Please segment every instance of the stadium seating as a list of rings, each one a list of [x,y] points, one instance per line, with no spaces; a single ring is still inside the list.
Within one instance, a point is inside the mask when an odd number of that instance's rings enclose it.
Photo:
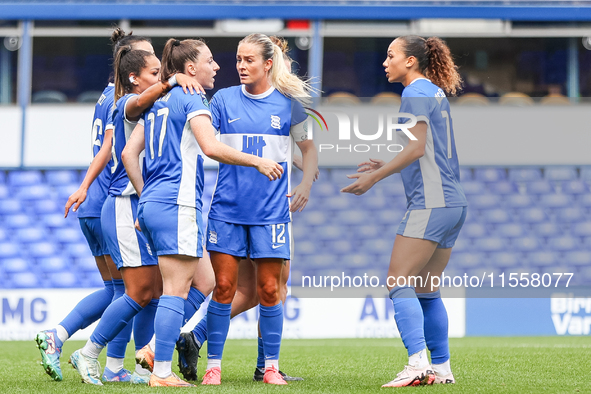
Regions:
[[[591,196],[591,167],[551,166],[502,168],[491,167],[461,168],[462,183],[470,204],[465,225],[455,245],[447,272],[456,274],[483,272],[556,272],[560,269],[581,274],[577,280],[591,282]],[[94,260],[84,239],[75,214],[63,219],[63,207],[67,198],[78,186],[85,171],[72,170],[20,171],[0,171],[0,273],[3,287],[12,288],[42,287],[99,287],[103,285]],[[342,195],[338,188],[348,180],[343,177],[352,169],[321,169],[320,179],[313,185],[310,202],[304,211],[293,214],[293,234],[296,240],[293,272],[300,275],[360,274],[372,272],[385,276],[396,231],[406,209],[406,199],[399,175],[381,182],[363,196]],[[216,177],[216,170],[206,170],[204,209],[207,213]],[[294,178],[299,179],[301,173],[294,169]]]

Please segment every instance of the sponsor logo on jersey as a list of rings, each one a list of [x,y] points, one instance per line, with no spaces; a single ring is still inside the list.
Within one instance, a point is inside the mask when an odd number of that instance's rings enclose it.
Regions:
[[[277,129],[281,129],[281,122],[280,117],[275,115],[271,115],[271,127]]]
[[[204,105],[209,109],[209,103],[205,95],[203,94],[201,94],[201,98]]]
[[[217,244],[217,232],[209,230],[209,242],[213,244]]]
[[[247,153],[261,157],[263,156],[263,148],[266,144],[262,136],[255,136],[251,137],[247,136],[243,136],[243,147],[242,152]]]

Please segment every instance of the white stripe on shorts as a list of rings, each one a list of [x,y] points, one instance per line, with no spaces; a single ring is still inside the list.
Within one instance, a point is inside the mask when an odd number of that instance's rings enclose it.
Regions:
[[[404,232],[402,235],[406,237],[423,239],[431,213],[432,209],[422,209],[420,210],[411,210],[407,221]]]
[[[115,211],[116,231],[118,244],[123,264],[122,267],[138,267],[142,265],[140,248],[136,231],[134,226],[135,224],[133,217],[131,201],[130,196],[117,196],[115,199]]]
[[[178,227],[177,232],[178,254],[197,257],[198,239],[198,233],[197,216],[196,218],[197,208],[179,205],[178,208]]]

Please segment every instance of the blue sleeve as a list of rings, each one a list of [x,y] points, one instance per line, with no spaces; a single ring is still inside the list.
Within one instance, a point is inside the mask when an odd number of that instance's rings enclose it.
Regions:
[[[113,116],[114,106],[112,101],[111,101],[106,105],[108,105],[107,116],[105,120],[106,120],[106,126],[111,126],[109,127],[105,127],[105,129],[112,128],[113,126]]]
[[[220,94],[218,91],[213,97],[210,103],[210,108],[212,119],[212,124],[216,132],[220,129],[221,117],[221,113],[222,99]]]
[[[292,110],[291,119],[291,126],[296,125],[306,120],[307,116],[305,109],[301,103],[297,100],[293,99],[291,99],[291,112]]]
[[[204,114],[209,116],[210,112],[206,98],[203,95],[199,94],[192,95],[188,94],[182,94],[185,102],[185,113],[187,116],[187,121],[193,117]]]
[[[421,116],[424,117],[429,118],[433,108],[435,97],[430,97],[420,90],[416,89],[413,87],[407,87],[403,92],[401,100],[401,104],[399,112],[404,113],[409,113],[415,115],[417,118]]]

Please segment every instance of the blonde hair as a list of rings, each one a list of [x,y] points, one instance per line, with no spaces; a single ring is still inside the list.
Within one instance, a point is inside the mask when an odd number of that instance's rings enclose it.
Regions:
[[[309,102],[311,95],[315,90],[307,81],[301,79],[292,73],[286,66],[284,60],[286,55],[283,50],[287,50],[287,43],[283,40],[273,37],[277,41],[282,43],[281,47],[274,43],[271,38],[263,34],[255,33],[246,37],[239,42],[239,45],[246,43],[256,45],[261,48],[261,54],[264,62],[270,59],[272,60],[272,66],[270,70],[270,75],[271,85],[281,93],[287,97],[295,99],[301,102]]]

